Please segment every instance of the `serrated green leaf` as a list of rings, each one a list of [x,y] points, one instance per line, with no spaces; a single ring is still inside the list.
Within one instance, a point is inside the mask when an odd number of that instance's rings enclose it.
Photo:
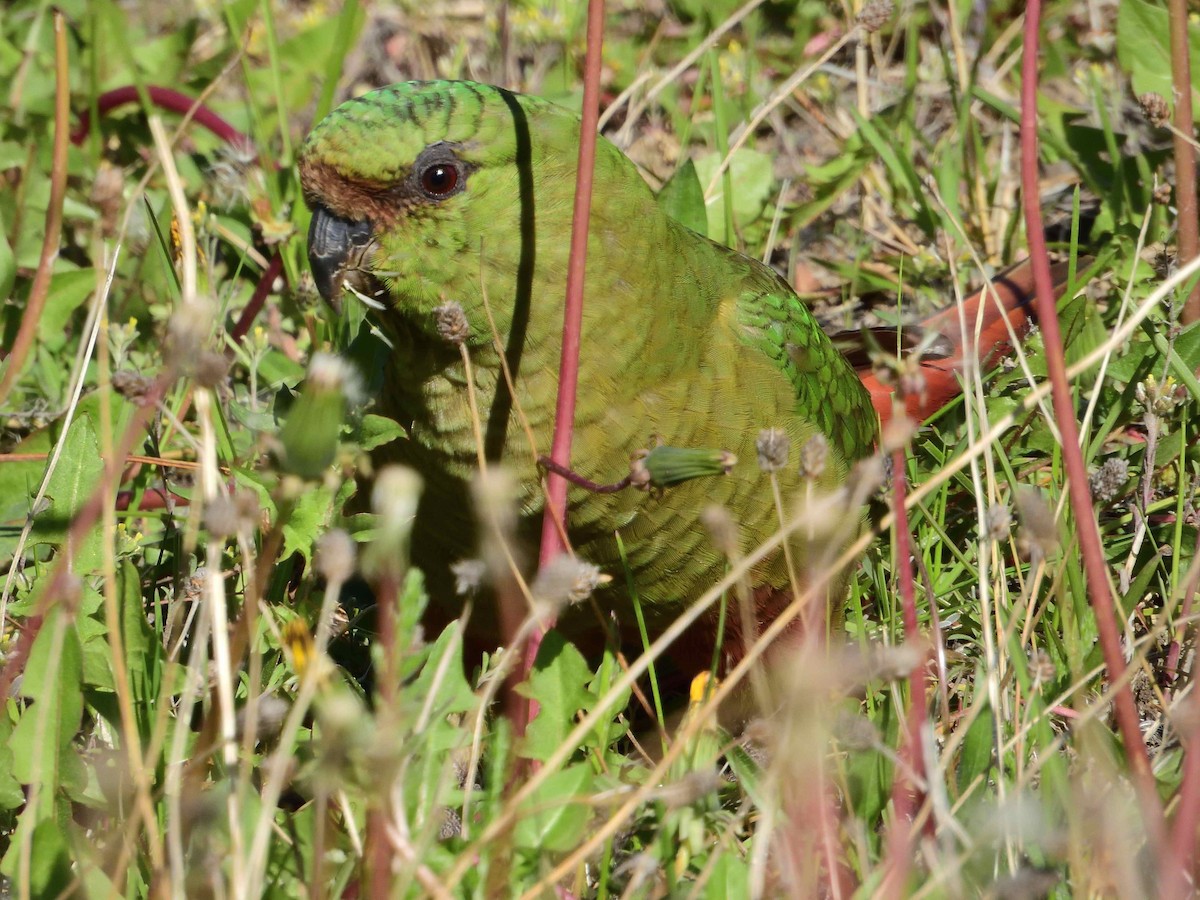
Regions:
[[[49,506],[35,517],[31,538],[32,542],[59,545],[65,541],[70,522],[91,496],[98,484],[103,468],[96,432],[91,417],[87,415],[79,415],[72,423],[67,433],[61,454],[47,487],[46,496]],[[83,547],[74,547],[76,568],[82,572],[90,570],[97,561],[98,534],[94,531]]]
[[[521,756],[545,761],[557,749],[573,727],[576,713],[590,704],[592,697],[587,688],[592,679],[592,673],[581,653],[558,632],[551,630],[544,637],[528,681],[517,688],[519,693],[538,702],[541,708],[538,716],[529,726],[521,746]]]

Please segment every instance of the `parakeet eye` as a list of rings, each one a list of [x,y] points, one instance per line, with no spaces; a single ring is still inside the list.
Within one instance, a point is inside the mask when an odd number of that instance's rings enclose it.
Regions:
[[[453,193],[458,184],[460,176],[457,167],[452,164],[438,163],[424,169],[421,174],[421,186],[427,193],[436,198],[441,198]]]
[[[456,152],[456,145],[446,142],[436,142],[426,147],[414,161],[411,174],[404,184],[408,191],[422,194],[428,200],[441,201],[466,189],[466,178],[472,168],[460,159]]]

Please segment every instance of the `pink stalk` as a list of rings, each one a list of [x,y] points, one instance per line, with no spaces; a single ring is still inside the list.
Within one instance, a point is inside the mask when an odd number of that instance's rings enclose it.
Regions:
[[[1184,265],[1200,254],[1200,223],[1198,219],[1196,161],[1195,150],[1191,140],[1194,130],[1192,102],[1192,84],[1190,67],[1188,14],[1186,0],[1168,0],[1169,29],[1172,76],[1175,99],[1173,143],[1176,175],[1175,196],[1177,208],[1178,250],[1178,265]],[[1196,284],[1189,293],[1182,311],[1181,320],[1185,326],[1200,319],[1200,284]]]
[[[1067,474],[1069,495],[1100,643],[1110,683],[1117,683],[1125,668],[1106,564],[1079,443],[1078,423],[1065,368],[1064,353],[1039,202],[1037,108],[1039,34],[1041,0],[1028,0],[1025,20],[1020,123],[1022,199],[1034,278],[1038,316],[1043,336],[1055,416],[1061,434],[1063,459]],[[1165,839],[1165,822],[1131,690],[1127,683],[1113,689],[1114,708],[1144,820],[1149,847],[1158,855],[1162,896],[1179,896],[1178,871],[1172,869]]]
[[[185,115],[191,115],[195,122],[227,142],[239,147],[248,147],[252,145],[249,138],[199,101],[173,89],[159,86],[146,86],[145,92],[151,103],[156,106]],[[136,86],[128,85],[102,93],[97,100],[97,109],[101,117],[119,106],[140,101],[140,96]],[[90,113],[86,110],[80,113],[78,126],[71,136],[72,143],[79,145],[85,140],[90,130]]]
[[[924,799],[918,788],[904,773],[902,766],[897,766],[892,789],[893,821],[889,829],[887,874],[882,887],[883,896],[904,896],[913,856],[914,832],[912,820]],[[893,506],[897,577],[904,621],[905,641],[911,647],[921,646],[911,558],[911,537],[906,505],[906,454],[901,448],[892,453]],[[900,761],[908,763],[916,778],[925,780],[924,759],[921,744],[921,730],[928,716],[925,682],[926,660],[925,655],[909,674],[909,704],[904,741],[899,750]]]
[[[604,0],[589,0],[582,117],[567,283],[555,424],[550,459],[561,467],[569,467],[577,389],[584,281],[596,143],[598,134],[599,90],[604,14]],[[548,495],[544,514],[539,559],[539,566],[545,566],[565,548],[559,529],[565,529],[567,480],[552,471],[548,476]],[[543,632],[537,631],[528,641],[525,653],[525,672],[531,669],[540,645]],[[536,709],[530,706],[529,721],[536,715]]]
[[[1189,875],[1194,875],[1193,869],[1196,860],[1197,842],[1197,829],[1200,824],[1200,728],[1193,724],[1185,741],[1185,752],[1177,813],[1174,820],[1170,843],[1171,869],[1164,873],[1163,884],[1171,887],[1174,896],[1186,896]],[[1195,722],[1196,717],[1200,715],[1200,702],[1194,694],[1184,701],[1190,708],[1189,721]]]

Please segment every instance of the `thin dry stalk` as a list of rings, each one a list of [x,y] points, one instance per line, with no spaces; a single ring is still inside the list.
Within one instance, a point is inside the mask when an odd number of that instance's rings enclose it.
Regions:
[[[45,232],[39,261],[17,335],[7,360],[7,365],[0,379],[0,408],[4,403],[20,374],[33,343],[48,294],[54,263],[58,256],[61,237],[63,204],[66,190],[70,84],[65,20],[62,11],[54,10],[54,23],[56,71],[55,102],[55,120],[49,198],[45,222]]]

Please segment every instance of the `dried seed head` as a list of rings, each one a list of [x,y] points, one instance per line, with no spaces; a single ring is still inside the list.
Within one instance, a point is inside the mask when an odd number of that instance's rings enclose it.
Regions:
[[[464,559],[451,564],[451,571],[455,578],[455,589],[457,594],[461,596],[467,596],[475,594],[483,584],[486,573],[486,565],[484,561],[479,559]]]
[[[206,300],[202,299],[195,302],[181,304],[172,315],[167,325],[167,340],[169,351],[181,367],[188,369],[193,365],[205,343],[212,334],[215,319],[214,306]]]
[[[277,735],[283,724],[290,709],[290,704],[277,695],[267,694],[259,697],[256,702],[254,725],[256,741],[266,740]],[[237,710],[235,722],[239,738],[243,736],[247,727],[248,711],[244,706]]]
[[[1026,487],[1015,492],[1015,502],[1018,515],[1022,524],[1022,538],[1029,550],[1045,557],[1058,545],[1059,538],[1053,512],[1039,491],[1034,488]]]
[[[435,308],[434,313],[437,331],[440,337],[447,342],[456,346],[464,344],[470,335],[470,326],[462,306],[456,302],[449,302]]]
[[[985,527],[987,536],[990,540],[998,542],[1003,540],[1009,535],[1011,524],[1011,513],[1006,505],[999,503],[995,503],[988,506],[985,512]]]
[[[718,791],[723,782],[715,767],[690,770],[681,779],[662,786],[657,793],[657,798],[669,809],[677,809],[688,806]]]
[[[506,469],[494,467],[477,472],[471,486],[471,491],[479,522],[493,524],[505,538],[510,537],[516,523],[515,506],[517,494],[517,487],[511,473]]]
[[[239,518],[237,509],[232,499],[227,496],[218,494],[205,505],[203,518],[206,529],[212,537],[222,540],[236,534],[239,526]]]
[[[867,33],[873,33],[879,30],[890,21],[894,10],[893,0],[870,0],[863,7],[857,18],[858,23]]]
[[[531,586],[535,607],[542,616],[552,615],[564,607],[576,604],[585,600],[601,585],[611,581],[610,576],[604,575],[598,567],[564,553],[559,555],[539,570]]]
[[[1168,124],[1170,117],[1170,108],[1166,100],[1162,95],[1152,92],[1147,92],[1137,96],[1138,103],[1145,118],[1155,127],[1163,127]]]
[[[1098,501],[1106,504],[1110,503],[1119,496],[1129,476],[1129,468],[1128,461],[1121,457],[1110,457],[1090,476],[1089,483],[1094,498]]]
[[[234,500],[239,516],[247,526],[252,527],[258,522],[261,511],[257,495],[252,491],[243,489],[236,492],[234,496]]]
[[[316,391],[337,391],[344,395],[348,402],[355,403],[362,402],[363,392],[361,377],[353,364],[338,355],[324,352],[316,352],[311,359],[305,385],[311,384]]]
[[[1173,190],[1170,184],[1166,182],[1158,182],[1154,187],[1152,196],[1155,203],[1162,206],[1168,206],[1171,202]]]
[[[756,444],[758,463],[761,470],[767,473],[777,472],[786,467],[790,450],[790,439],[783,430],[775,428],[769,428],[760,431]]]
[[[713,504],[706,507],[701,513],[700,518],[701,522],[708,531],[714,546],[724,555],[730,557],[738,555],[739,549],[738,528],[729,510],[724,506]]]
[[[364,572],[371,578],[391,578],[399,580],[407,565],[409,542],[423,486],[422,478],[413,470],[402,466],[392,465],[384,467],[378,474],[371,495],[372,510],[377,514],[376,537],[363,555]]]
[[[799,473],[802,478],[808,480],[816,480],[824,474],[827,461],[829,445],[827,440],[823,434],[817,433],[807,440],[801,447],[799,463]]]
[[[1056,667],[1050,655],[1043,649],[1038,649],[1029,655],[1031,672],[1038,683],[1044,683],[1052,681],[1057,673]]]
[[[154,381],[152,377],[140,374],[131,370],[126,369],[112,373],[111,384],[114,390],[131,401],[138,402],[146,397]]]
[[[90,194],[90,201],[99,213],[102,231],[106,237],[111,237],[116,232],[117,222],[123,200],[124,174],[121,169],[106,162],[97,170]]]
[[[343,529],[333,529],[325,534],[317,541],[315,563],[317,572],[329,582],[341,583],[349,579],[353,574],[356,566],[357,546],[352,537]]]
[[[210,390],[214,390],[225,384],[229,370],[229,361],[223,354],[210,351],[201,351],[194,360],[193,377],[199,386]]]
[[[838,714],[833,724],[833,732],[845,749],[864,751],[880,747],[882,743],[879,731],[873,722],[864,715],[856,714],[843,709]]]

